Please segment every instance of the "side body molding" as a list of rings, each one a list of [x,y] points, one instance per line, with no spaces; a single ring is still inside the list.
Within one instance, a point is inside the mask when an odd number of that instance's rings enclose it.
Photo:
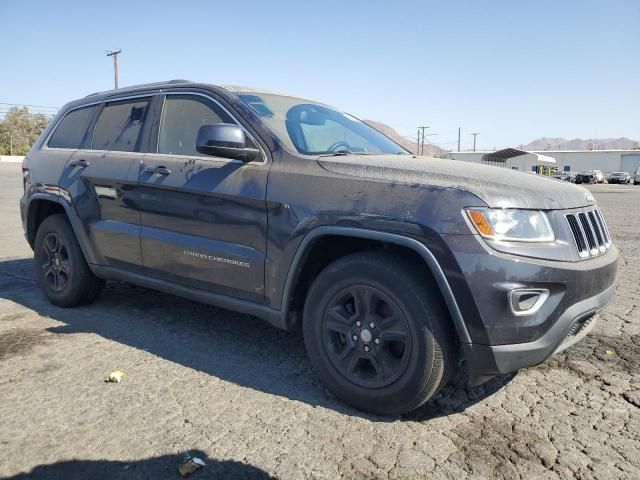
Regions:
[[[430,269],[444,298],[460,341],[464,344],[471,344],[472,342],[455,298],[444,273],[435,257],[425,245],[414,239],[395,234],[377,231],[349,227],[321,226],[310,231],[304,238],[298,248],[291,265],[286,279],[283,296],[283,313],[286,317],[291,295],[302,268],[301,268],[313,242],[320,237],[329,235],[355,237],[386,242],[409,248],[419,254]]]

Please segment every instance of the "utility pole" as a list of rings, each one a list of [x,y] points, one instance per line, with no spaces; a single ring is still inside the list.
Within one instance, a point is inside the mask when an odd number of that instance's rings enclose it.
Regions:
[[[477,135],[481,132],[476,132],[469,134],[472,135],[474,137],[473,148],[474,153],[476,150],[476,139]]]
[[[118,89],[118,56],[121,52],[121,48],[117,50],[108,50],[106,53],[107,56],[109,56],[113,57],[114,65],[114,81],[115,89]]]
[[[417,128],[420,132],[421,129],[422,133],[422,137],[421,142],[420,153],[418,154],[422,155],[424,152],[424,139],[425,135],[424,133],[425,129],[431,128],[428,126],[421,126]]]
[[[416,152],[416,155],[419,155],[420,136],[420,130],[418,127],[417,134]]]
[[[461,140],[461,127],[459,127],[458,130],[458,138],[457,147],[457,151],[460,152]]]

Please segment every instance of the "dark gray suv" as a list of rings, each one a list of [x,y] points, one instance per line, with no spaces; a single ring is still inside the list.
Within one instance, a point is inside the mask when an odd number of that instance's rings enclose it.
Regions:
[[[38,277],[44,293],[54,304],[68,308],[95,300],[107,279],[121,280],[258,316],[284,330],[301,326],[308,354],[321,379],[336,396],[359,408],[384,415],[412,411],[436,393],[463,359],[473,384],[538,363],[582,338],[594,326],[595,313],[613,297],[618,254],[601,213],[587,189],[498,167],[416,156],[355,117],[318,102],[245,88],[172,81],[88,95],[65,106],[32,148],[23,164],[24,188],[21,210],[27,240],[34,250]]]

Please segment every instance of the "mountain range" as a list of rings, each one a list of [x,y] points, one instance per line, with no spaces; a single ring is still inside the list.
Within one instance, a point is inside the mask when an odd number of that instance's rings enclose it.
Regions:
[[[620,149],[627,150],[640,148],[640,141],[630,139],[626,137],[614,138],[567,139],[558,137],[542,137],[523,145],[519,148],[526,150],[542,151],[547,150],[597,150]],[[416,141],[407,138],[399,134],[395,129],[384,123],[372,120],[364,120],[364,122],[376,129],[413,153],[417,152],[417,148]],[[424,155],[437,156],[445,154],[447,151],[433,144],[424,143]]]
[[[626,150],[640,147],[640,142],[625,137],[615,138],[607,138],[575,139],[569,140],[562,138],[557,138],[541,137],[523,146],[523,150],[594,150],[622,149]]]

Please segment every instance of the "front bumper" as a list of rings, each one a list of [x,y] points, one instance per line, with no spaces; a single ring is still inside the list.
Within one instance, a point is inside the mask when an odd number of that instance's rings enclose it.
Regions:
[[[596,312],[608,304],[614,295],[619,253],[614,245],[598,257],[580,261],[553,261],[506,254],[491,249],[473,235],[444,236],[455,262],[448,262],[447,276],[461,310],[470,341],[462,345],[472,383],[481,383],[489,378],[541,363],[551,355],[570,346],[584,337],[595,326]],[[511,309],[508,293],[516,289],[543,289],[549,292],[548,298],[536,312],[529,315],[518,315]]]
[[[561,352],[581,340],[592,330],[596,323],[596,312],[606,306],[611,300],[615,293],[615,285],[611,285],[608,289],[594,296],[573,305],[566,310],[543,336],[534,341],[523,343],[500,345],[488,345],[472,344],[464,345],[464,350],[469,368],[470,383],[477,385],[497,375],[513,372],[523,368],[540,364],[553,354]]]

